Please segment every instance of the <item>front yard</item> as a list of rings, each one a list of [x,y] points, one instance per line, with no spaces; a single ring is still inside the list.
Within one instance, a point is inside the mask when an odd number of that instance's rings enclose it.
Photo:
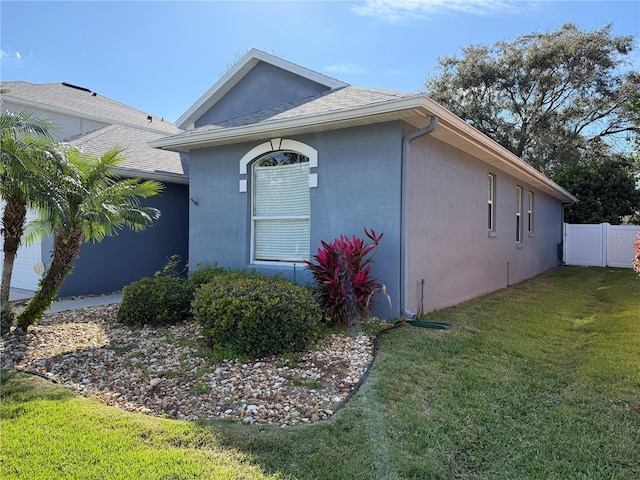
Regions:
[[[445,332],[406,326],[382,336],[377,359],[364,385],[345,407],[325,422],[286,428],[226,421],[186,422],[129,413],[77,396],[43,379],[10,371],[4,372],[0,410],[1,441],[0,478],[77,478],[196,478],[421,479],[425,478],[548,479],[640,479],[640,278],[630,270],[562,267],[527,282],[428,316],[428,320],[450,322],[455,328]]]

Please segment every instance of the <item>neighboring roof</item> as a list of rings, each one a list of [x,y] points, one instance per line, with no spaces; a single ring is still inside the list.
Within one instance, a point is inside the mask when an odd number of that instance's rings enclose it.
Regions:
[[[99,130],[70,139],[68,143],[91,152],[96,155],[101,156],[113,147],[118,146],[124,148],[123,154],[125,159],[122,165],[113,171],[118,174],[175,183],[188,183],[188,158],[186,154],[154,149],[149,146],[149,142],[161,138],[163,134],[138,129],[120,125],[110,125]]]
[[[175,122],[178,127],[184,129],[191,128],[195,121],[210,109],[260,62],[265,62],[332,89],[340,88],[349,85],[343,82],[256,49],[252,49],[245,55],[227,72]]]
[[[49,112],[62,114],[77,118],[89,119],[109,126],[65,140],[70,143],[83,148],[99,156],[115,146],[124,147],[126,160],[123,165],[114,171],[118,174],[175,183],[188,183],[188,159],[186,155],[174,152],[161,151],[150,146],[149,142],[181,131],[174,124],[95,93],[85,88],[63,83],[34,84],[20,81],[0,82],[3,101],[26,107],[45,115]]]
[[[0,87],[3,91],[2,98],[7,101],[42,111],[51,111],[111,124],[127,125],[146,130],[169,134],[175,133],[180,131],[175,124],[123,104],[98,94],[86,88],[66,83],[56,83],[36,84],[20,81],[2,81]]]

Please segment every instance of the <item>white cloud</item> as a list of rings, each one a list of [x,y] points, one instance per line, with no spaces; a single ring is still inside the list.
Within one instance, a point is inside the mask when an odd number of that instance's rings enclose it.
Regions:
[[[22,56],[19,51],[15,51],[4,49],[0,49],[0,58],[3,58],[15,60],[21,60]]]
[[[365,73],[365,69],[361,66],[356,64],[351,64],[339,63],[341,64],[336,64],[325,67],[327,71],[334,73],[345,74],[360,74]]]
[[[424,18],[431,17],[437,14],[446,12],[471,14],[480,16],[500,13],[513,14],[520,13],[527,10],[537,2],[533,1],[499,0],[366,0],[363,4],[352,7],[353,11],[361,15],[381,18],[391,21],[399,21],[411,18]]]

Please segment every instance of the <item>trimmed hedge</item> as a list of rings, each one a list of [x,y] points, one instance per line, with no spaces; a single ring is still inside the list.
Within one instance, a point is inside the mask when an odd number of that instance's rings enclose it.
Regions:
[[[122,323],[133,326],[173,324],[191,318],[191,303],[193,296],[193,287],[187,279],[176,276],[157,276],[152,278],[146,277],[132,283],[123,288],[123,299],[117,315],[117,320]]]
[[[321,318],[321,311],[310,289],[296,285],[283,279],[252,274],[250,275],[220,277],[214,282],[204,284],[196,291],[192,306],[193,317],[203,326],[203,333],[214,354],[242,357],[258,357],[302,350],[315,338]]]
[[[197,269],[190,272],[189,275],[189,279],[193,285],[194,291],[199,287],[204,284],[220,281],[224,279],[237,278],[243,278],[249,276],[261,276],[254,271],[238,270],[234,270],[224,267],[220,267],[216,265],[212,266],[203,266],[199,265]]]

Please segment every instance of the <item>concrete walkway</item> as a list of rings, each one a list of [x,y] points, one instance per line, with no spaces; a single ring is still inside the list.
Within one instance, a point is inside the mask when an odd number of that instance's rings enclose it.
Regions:
[[[115,303],[121,303],[123,294],[119,293],[112,294],[87,297],[83,297],[75,299],[64,299],[55,301],[45,313],[55,313],[63,311],[78,309],[88,307],[105,305]],[[11,288],[10,291],[10,301],[21,301],[30,299],[33,295],[33,291]]]

